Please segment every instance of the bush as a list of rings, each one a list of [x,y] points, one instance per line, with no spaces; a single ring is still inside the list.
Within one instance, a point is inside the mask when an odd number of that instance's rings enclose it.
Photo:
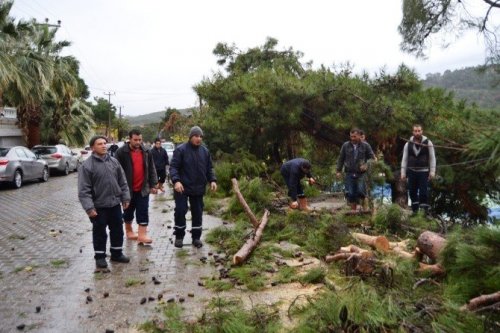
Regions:
[[[251,209],[253,213],[257,215],[259,214],[270,205],[271,199],[271,191],[267,185],[259,178],[254,178],[250,180],[243,179],[239,180],[239,185],[240,191],[248,205]],[[243,208],[237,198],[235,194],[231,199],[229,205],[228,209],[228,213],[232,215],[237,215],[244,212]]]
[[[385,205],[380,207],[374,220],[374,225],[376,229],[382,232],[390,231],[390,232],[394,233],[400,230],[400,225],[408,222],[403,209],[399,205],[395,204]]]

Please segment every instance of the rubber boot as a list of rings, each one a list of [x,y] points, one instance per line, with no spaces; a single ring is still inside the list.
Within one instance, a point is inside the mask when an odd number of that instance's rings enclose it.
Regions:
[[[130,240],[137,240],[138,238],[138,234],[134,233],[134,232],[132,228],[132,224],[130,223],[124,223],[125,227],[126,234],[126,238]]]
[[[299,210],[305,211],[309,211],[312,209],[308,206],[307,202],[307,198],[305,197],[300,197],[299,199],[298,197],[299,206]]]
[[[148,244],[152,243],[152,239],[147,236],[147,226],[143,226],[139,225],[137,241],[141,243]]]

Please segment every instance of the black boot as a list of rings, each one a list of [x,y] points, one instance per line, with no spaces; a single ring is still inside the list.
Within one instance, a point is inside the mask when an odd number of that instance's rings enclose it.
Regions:
[[[182,248],[183,246],[183,239],[175,239],[174,246],[178,248]]]
[[[192,244],[194,246],[197,248],[201,248],[203,245],[203,244],[200,239],[193,239]]]
[[[129,258],[122,254],[113,256],[111,256],[111,261],[122,263],[129,263],[130,261],[130,259]]]
[[[107,268],[108,266],[106,259],[107,258],[97,258],[96,261],[96,268],[103,269]]]

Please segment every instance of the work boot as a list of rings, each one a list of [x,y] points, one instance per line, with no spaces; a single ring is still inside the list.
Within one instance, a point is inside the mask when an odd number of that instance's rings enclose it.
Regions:
[[[152,239],[147,236],[147,226],[145,226],[139,225],[138,230],[138,236],[137,241],[141,243],[148,244],[152,243]]]
[[[299,207],[299,205],[297,201],[295,201],[291,203],[290,202],[289,207],[292,209],[298,209]]]
[[[299,210],[305,211],[309,211],[312,209],[308,206],[307,202],[307,198],[305,197],[300,197],[299,199],[298,197],[299,206]]]
[[[104,269],[108,267],[108,265],[106,259],[107,258],[99,258],[97,259],[96,260],[96,268],[100,269]]]
[[[137,240],[138,238],[138,234],[134,233],[133,229],[132,228],[132,223],[124,223],[125,227],[126,234],[126,238],[130,240]]]
[[[174,246],[178,248],[182,248],[183,246],[183,239],[175,239]]]
[[[114,256],[112,255],[110,260],[115,262],[124,263],[129,263],[130,261],[130,259],[126,256],[122,254],[118,255],[120,256]]]
[[[193,246],[197,248],[201,248],[203,245],[203,244],[200,239],[193,239],[192,244]]]

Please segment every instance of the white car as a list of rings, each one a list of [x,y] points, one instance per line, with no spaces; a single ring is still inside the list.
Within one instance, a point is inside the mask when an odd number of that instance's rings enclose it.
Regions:
[[[167,151],[168,159],[169,157],[169,162],[171,162],[173,157],[173,153],[175,149],[175,144],[172,142],[162,142],[162,147]]]

